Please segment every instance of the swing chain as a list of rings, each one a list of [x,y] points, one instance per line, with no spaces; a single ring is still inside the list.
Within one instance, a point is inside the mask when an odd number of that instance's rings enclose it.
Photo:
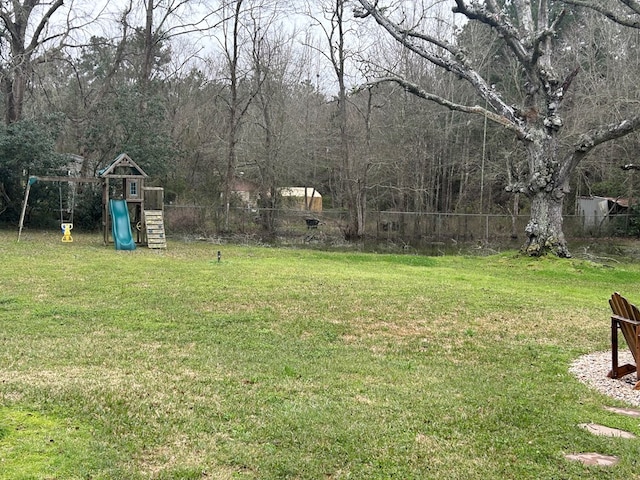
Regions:
[[[64,217],[63,199],[62,190],[62,182],[59,182],[59,198],[60,220],[60,224],[69,223],[73,224],[73,218],[75,206],[76,187],[75,183],[73,184],[72,193],[71,205],[70,212],[70,218],[68,222],[65,222]]]

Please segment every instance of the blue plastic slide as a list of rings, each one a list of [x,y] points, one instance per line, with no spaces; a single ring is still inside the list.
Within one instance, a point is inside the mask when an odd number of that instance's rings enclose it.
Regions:
[[[125,200],[109,200],[109,206],[112,219],[112,233],[116,250],[134,250],[136,246],[133,238],[127,204]]]

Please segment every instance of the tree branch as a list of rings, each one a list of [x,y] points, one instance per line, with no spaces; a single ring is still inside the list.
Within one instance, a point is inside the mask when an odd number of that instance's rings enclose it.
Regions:
[[[499,123],[504,124],[509,123],[512,130],[518,132],[521,138],[526,138],[523,119],[518,110],[504,101],[497,92],[488,85],[484,78],[479,75],[466,61],[466,54],[461,48],[426,34],[408,31],[392,21],[379,9],[373,4],[366,0],[358,0],[367,15],[372,16],[378,24],[382,27],[397,41],[416,54],[437,66],[455,74],[469,82],[482,99],[486,100],[502,119]],[[430,51],[413,41],[417,39],[423,41],[442,50],[451,56],[446,56]],[[467,7],[461,0],[455,0],[460,7]],[[400,83],[406,81],[399,78]],[[358,16],[365,16],[362,12]]]
[[[544,45],[548,39],[554,35],[557,27],[566,14],[566,10],[563,9],[550,25],[543,26],[533,40],[533,44],[531,61],[533,65],[537,64],[538,59],[544,54]]]
[[[588,152],[597,146],[608,141],[620,138],[637,130],[640,126],[640,114],[623,121],[602,126],[594,129],[582,135],[574,147],[576,151]]]
[[[426,91],[417,85],[399,77],[384,77],[370,81],[354,90],[354,94],[384,83],[395,83],[401,86],[408,92],[420,98],[434,102],[453,111],[457,111],[484,116],[495,123],[500,125],[513,132],[520,138],[526,138],[526,131],[518,125],[511,122],[503,116],[491,111],[477,105],[473,106],[458,104]]]
[[[45,14],[44,14],[36,28],[32,36],[32,40],[26,50],[29,54],[34,51],[38,45],[42,43],[42,39],[40,38],[44,29],[48,23],[53,14],[63,5],[64,1],[62,0],[56,0],[49,8]]]
[[[563,163],[560,174],[560,178],[566,179],[573,170],[586,155],[596,147],[608,141],[623,137],[640,129],[640,114],[620,122],[601,126],[591,130],[583,134],[574,145],[574,150]]]
[[[622,11],[618,11],[614,8],[607,8],[590,0],[560,0],[566,4],[590,9],[603,15],[618,24],[633,28],[640,28],[640,1],[636,0],[619,0],[619,3],[627,7],[631,10],[630,14]],[[608,0],[607,4],[611,5],[614,1]]]
[[[456,0],[456,6],[452,8],[455,13],[461,13],[471,20],[476,20],[493,28],[502,36],[510,49],[523,65],[531,63],[531,57],[520,40],[520,34],[516,28],[501,14],[499,9],[494,0],[488,2],[491,10],[485,5],[474,2],[469,6],[462,0]]]

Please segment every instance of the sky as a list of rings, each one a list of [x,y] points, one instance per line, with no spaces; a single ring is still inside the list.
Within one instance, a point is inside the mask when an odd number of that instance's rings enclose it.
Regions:
[[[328,16],[321,11],[322,3],[331,4],[330,0],[245,0],[245,6],[261,5],[244,17],[250,22],[260,16],[271,28],[271,35],[276,35],[283,40],[291,55],[296,55],[298,71],[302,67],[306,72],[297,71],[295,75],[302,75],[326,92],[336,91],[335,74],[328,60],[329,43],[326,35],[329,25]],[[207,74],[214,74],[210,66],[222,65],[221,54],[224,48],[224,28],[219,24],[224,12],[216,10],[220,0],[155,0],[160,7],[155,20],[156,26],[166,11],[167,6],[177,7],[172,17],[163,26],[174,33],[183,32],[172,40],[175,70],[196,67],[202,68]],[[68,43],[82,46],[92,35],[118,39],[122,34],[119,22],[130,0],[66,0],[64,6],[58,10],[47,26],[47,33],[54,34],[64,29],[68,23],[76,26]],[[398,48],[374,22],[371,18],[364,20],[353,19],[351,6],[347,6],[345,13],[348,19],[347,38],[348,45],[347,82],[351,88],[364,81],[357,59],[371,55],[381,59]],[[412,18],[421,14],[428,5],[431,9],[429,15],[422,18],[421,25],[429,24],[434,28],[455,28],[455,23],[462,23],[451,14],[452,0],[407,0],[393,2],[397,7],[394,11],[398,17]],[[145,0],[133,0],[133,9],[127,18],[130,25],[140,27],[144,25]],[[445,21],[434,21],[436,15],[444,17]],[[276,5],[279,13],[271,13]],[[190,24],[185,28],[179,25]]]

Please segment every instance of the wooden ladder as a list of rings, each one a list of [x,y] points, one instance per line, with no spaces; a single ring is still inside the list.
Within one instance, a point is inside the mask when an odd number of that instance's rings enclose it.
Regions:
[[[159,248],[166,248],[166,241],[163,216],[163,210],[146,210],[144,211],[148,248],[158,249]]]

